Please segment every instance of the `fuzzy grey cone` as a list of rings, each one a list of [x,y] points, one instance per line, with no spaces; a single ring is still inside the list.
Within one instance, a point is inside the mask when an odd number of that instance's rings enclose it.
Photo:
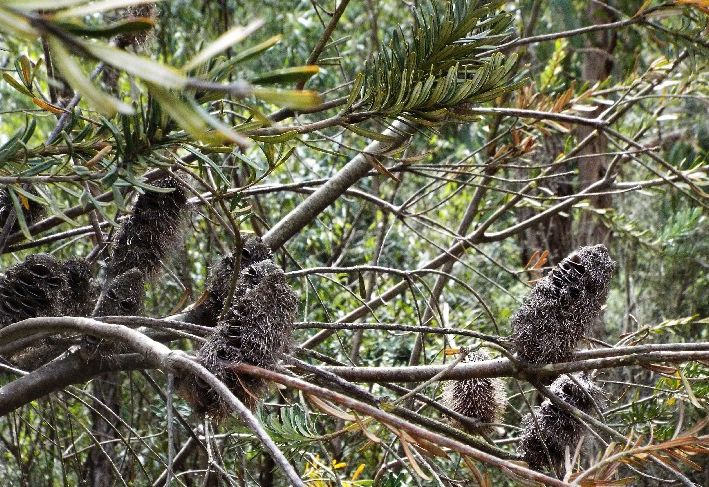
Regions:
[[[0,280],[0,327],[6,326],[16,321],[41,316],[57,316],[62,314],[63,308],[62,297],[67,291],[67,282],[60,262],[52,256],[47,254],[37,254],[29,256],[22,262],[10,267],[5,275]]]
[[[85,259],[77,258],[62,262],[61,266],[67,282],[67,292],[62,298],[64,310],[64,314],[68,316],[87,317],[91,315],[95,303],[100,291],[98,284],[91,274],[90,265]]]
[[[298,303],[296,295],[287,283],[283,271],[269,259],[248,266],[241,272],[237,287],[238,296],[229,310],[219,323],[216,331],[198,353],[198,360],[229,387],[236,396],[249,407],[253,408],[266,387],[265,381],[246,376],[240,376],[229,369],[232,363],[246,363],[267,368],[276,364],[281,354],[288,351]],[[180,385],[180,390],[198,413],[206,413],[218,419],[229,415],[229,408],[206,385],[190,377]]]
[[[500,420],[504,411],[507,402],[503,380],[496,378],[474,378],[457,381],[447,381],[444,386],[442,401],[443,405],[472,420],[479,423],[493,423]],[[468,353],[464,361],[469,363],[490,360],[489,354],[482,351]],[[469,424],[457,424],[471,434],[482,432],[487,432],[491,429],[482,424],[477,429]]]
[[[28,226],[30,226],[41,218],[44,214],[44,206],[28,198],[27,200],[28,206],[27,208],[23,208],[23,216]],[[3,188],[0,192],[0,229],[4,227],[7,219],[14,207],[12,199],[7,188]],[[11,232],[15,232],[20,230],[19,224],[16,219],[11,228]]]
[[[598,245],[582,247],[564,259],[546,276],[540,280],[526,297],[522,305],[511,318],[513,346],[519,358],[530,363],[550,363],[564,361],[572,355],[580,339],[587,331],[591,323],[598,317],[607,298],[611,278],[616,265],[603,244]]]
[[[130,316],[139,315],[143,314],[145,296],[144,281],[144,276],[140,269],[134,268],[112,279],[106,284],[93,312],[93,316]]]
[[[224,257],[210,269],[209,280],[205,291],[198,303],[187,313],[186,321],[206,326],[217,327],[217,321],[229,292],[229,288],[234,270],[235,260],[232,254]],[[249,235],[244,238],[241,253],[240,268],[245,269],[257,262],[271,260],[272,255],[270,250],[257,235]]]
[[[167,193],[148,191],[138,197],[133,209],[133,214],[124,220],[114,239],[106,275],[109,279],[135,268],[141,269],[147,279],[155,277],[161,269],[161,262],[169,256],[181,243],[187,209],[187,196],[177,180],[171,176],[155,181],[152,185],[162,188],[170,188],[174,190]]]
[[[573,454],[585,430],[584,426],[575,418],[562,410],[547,398],[541,406],[535,409],[535,415],[539,428],[537,428],[531,414],[526,415],[522,422],[523,431],[518,446],[518,450],[530,467],[536,470],[543,470],[551,467],[558,472],[563,468],[566,448]],[[574,377],[580,383],[581,387],[567,376],[563,376],[555,380],[550,387],[550,391],[565,402],[590,415],[594,410],[594,401],[600,399],[600,389],[588,377],[578,372]],[[548,458],[544,445],[550,454]]]

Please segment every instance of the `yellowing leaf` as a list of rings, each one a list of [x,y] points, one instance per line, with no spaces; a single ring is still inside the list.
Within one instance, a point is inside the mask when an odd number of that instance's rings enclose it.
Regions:
[[[45,101],[35,97],[33,97],[32,100],[34,104],[45,110],[55,114],[62,114],[66,111],[62,109]]]

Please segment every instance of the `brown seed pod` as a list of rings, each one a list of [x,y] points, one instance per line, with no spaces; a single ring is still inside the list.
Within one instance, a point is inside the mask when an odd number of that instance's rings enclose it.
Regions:
[[[237,287],[239,294],[211,337],[198,353],[198,360],[228,386],[236,396],[249,407],[253,408],[266,388],[265,381],[247,376],[239,376],[228,367],[234,363],[247,363],[267,368],[275,365],[283,352],[288,352],[297,306],[297,297],[286,282],[284,272],[270,260],[264,260],[247,267],[241,272]],[[206,413],[218,419],[228,415],[230,410],[208,386],[195,378],[191,377],[182,381],[179,388],[184,397],[191,403],[196,412]]]
[[[23,216],[28,226],[30,226],[41,218],[45,212],[44,206],[28,198],[27,201],[27,207],[23,207]],[[0,192],[0,229],[4,227],[7,219],[14,207],[12,199],[7,188],[3,188]],[[20,230],[19,224],[16,220],[11,229],[12,233]]]
[[[36,254],[28,256],[23,262],[13,265],[0,280],[0,327],[25,319],[41,316],[57,316],[62,314],[62,297],[67,291],[67,282],[60,263],[56,258],[47,254]]]
[[[224,303],[227,298],[235,264],[233,254],[224,257],[210,269],[209,280],[205,291],[198,303],[187,313],[186,321],[206,326],[215,327],[219,316],[222,311]],[[245,269],[257,262],[271,260],[272,255],[270,250],[257,235],[249,235],[244,238],[241,254],[240,268]],[[239,295],[239,291],[235,290],[235,297]]]
[[[447,381],[444,386],[442,404],[477,423],[482,423],[478,428],[466,423],[456,423],[471,434],[482,432],[487,433],[491,429],[484,423],[492,423],[500,421],[507,403],[503,381],[498,378],[475,378],[457,381]],[[464,361],[469,363],[490,360],[489,354],[481,350],[468,353]]]
[[[523,303],[511,319],[513,346],[519,358],[530,363],[550,363],[564,361],[572,355],[580,339],[587,331],[591,323],[598,317],[607,298],[610,280],[616,266],[604,245],[582,247],[564,259],[549,274],[539,281],[526,297]]]
[[[550,468],[560,471],[564,464],[566,448],[573,454],[584,432],[585,428],[579,421],[547,399],[534,412],[539,428],[535,423],[531,414],[526,415],[522,422],[522,432],[518,446],[518,450],[530,467],[536,470],[542,470]],[[594,412],[594,401],[599,405],[600,389],[586,376],[580,373],[573,376],[581,386],[566,376],[560,377],[554,381],[550,387],[550,391],[568,404],[573,406],[588,414]]]
[[[95,303],[100,291],[99,287],[95,280],[92,276],[89,263],[84,259],[77,258],[62,262],[62,271],[66,278],[68,286],[66,294],[62,298],[65,315],[72,316],[86,317],[91,315]]]
[[[145,297],[144,280],[143,272],[136,268],[134,268],[112,279],[105,285],[94,310],[93,316],[127,316],[142,315]]]
[[[168,193],[148,191],[138,197],[133,209],[133,214],[124,220],[114,239],[109,264],[107,268],[107,277],[112,278],[135,268],[141,269],[147,279],[156,277],[161,268],[161,262],[171,254],[180,244],[185,226],[184,224],[187,211],[187,197],[179,183],[174,177],[167,177],[154,182],[154,186],[174,189]]]

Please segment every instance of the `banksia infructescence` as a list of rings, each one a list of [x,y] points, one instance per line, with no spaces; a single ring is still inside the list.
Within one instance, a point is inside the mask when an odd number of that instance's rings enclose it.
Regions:
[[[13,265],[0,280],[0,327],[25,319],[41,316],[60,316],[63,311],[63,305],[62,298],[67,291],[67,282],[60,262],[52,256],[47,254],[35,254],[27,257],[23,262]]]
[[[100,289],[97,283],[91,274],[90,265],[85,259],[78,258],[61,262],[62,270],[67,282],[67,292],[62,298],[64,309],[64,314],[70,316],[86,317],[91,315],[93,309],[96,301],[99,295]]]
[[[587,331],[590,325],[599,315],[608,295],[609,285],[615,266],[605,246],[599,245],[582,247],[564,259],[546,276],[540,280],[527,296],[519,309],[511,318],[513,347],[519,358],[530,363],[550,363],[564,361],[572,355],[580,339]]]
[[[473,378],[464,380],[452,381],[447,381],[444,387],[442,401],[443,405],[462,415],[467,417],[476,423],[480,423],[479,428],[470,424],[458,423],[460,427],[472,434],[490,431],[490,427],[485,424],[500,421],[507,402],[503,380],[496,378]],[[463,361],[467,363],[484,361],[491,359],[485,351],[469,352]]]
[[[115,37],[115,43],[117,47],[124,48],[131,46],[135,48],[142,47],[152,35],[153,28],[144,28],[144,29],[121,33]],[[158,10],[155,3],[146,3],[148,4],[134,6],[126,8],[122,16],[125,19],[132,19],[136,22],[140,20],[144,22],[150,22],[154,25],[158,15]]]
[[[586,429],[582,423],[547,399],[534,412],[537,424],[531,414],[526,415],[522,422],[523,429],[518,446],[518,450],[530,467],[536,470],[548,469],[550,467],[560,472],[565,462],[565,452],[568,447],[571,457]],[[560,377],[554,381],[550,387],[550,391],[565,402],[588,414],[594,411],[594,401],[601,399],[600,389],[587,376],[580,374],[573,374],[578,384],[566,376]]]
[[[145,282],[143,271],[134,268],[118,276],[107,281],[94,310],[93,316],[128,316],[141,315],[143,312],[145,296],[144,282]]]
[[[241,272],[237,286],[238,295],[213,334],[198,353],[198,360],[229,387],[236,397],[252,409],[265,389],[266,382],[249,376],[241,376],[231,370],[230,365],[237,363],[246,363],[267,368],[274,366],[283,352],[288,352],[297,306],[297,297],[286,282],[284,272],[270,260],[264,260],[247,267]],[[231,411],[207,385],[193,378],[187,378],[180,386],[181,392],[198,413],[206,413],[216,418],[223,418]]]
[[[209,278],[206,289],[198,303],[187,313],[186,321],[206,326],[213,327],[217,325],[217,321],[229,292],[229,288],[234,271],[235,260],[232,254],[224,257],[210,269]],[[241,254],[240,268],[244,270],[255,263],[272,259],[271,251],[256,234],[244,237]]]
[[[154,277],[159,273],[162,261],[181,243],[187,209],[187,197],[179,182],[172,176],[152,182],[155,187],[174,189],[168,193],[148,191],[138,197],[134,206],[132,214],[124,220],[114,239],[106,277],[109,279],[124,273],[134,268],[139,268],[147,279]]]
[[[22,211],[24,219],[28,226],[34,223],[44,215],[44,206],[28,198],[26,199],[27,207],[23,206]],[[2,229],[7,221],[8,217],[13,209],[15,209],[13,202],[8,189],[6,188],[0,191],[0,229]],[[21,230],[19,224],[16,219],[11,228],[12,233],[13,232]]]

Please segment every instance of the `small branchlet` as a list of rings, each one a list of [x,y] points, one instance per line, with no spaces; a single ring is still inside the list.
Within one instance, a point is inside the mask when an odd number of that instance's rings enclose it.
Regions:
[[[522,422],[523,431],[518,446],[518,450],[530,467],[536,470],[552,468],[557,471],[561,470],[564,464],[566,448],[572,456],[585,430],[582,423],[557,405],[546,399],[534,412],[537,425],[532,414],[526,415]],[[597,385],[588,377],[581,373],[574,374],[575,381],[567,376],[560,377],[554,381],[550,387],[551,392],[565,402],[588,414],[594,413],[595,405],[601,403],[601,392]]]
[[[443,405],[470,419],[475,423],[479,423],[479,427],[475,427],[470,424],[458,424],[471,434],[480,433],[488,433],[491,428],[485,425],[500,421],[507,403],[504,384],[500,378],[474,378],[457,381],[447,381],[444,386],[442,401]],[[464,361],[469,363],[490,360],[489,355],[482,350],[468,353]]]
[[[590,324],[599,316],[607,298],[610,282],[615,266],[605,246],[599,245],[582,247],[564,259],[546,276],[540,280],[527,296],[521,306],[511,319],[513,345],[519,359],[532,363],[552,363],[564,361],[573,354],[581,337],[587,332]]]
[[[153,185],[162,188],[171,188],[171,192],[146,192],[137,198],[132,214],[124,220],[115,237],[107,270],[107,278],[111,279],[134,268],[141,269],[146,279],[154,278],[160,271],[162,262],[181,244],[187,210],[187,197],[179,182],[173,176],[154,181]]]
[[[283,271],[269,259],[247,266],[241,273],[237,285],[238,295],[213,334],[198,353],[198,360],[228,386],[241,401],[252,409],[266,389],[266,383],[259,379],[234,373],[230,366],[235,363],[246,363],[267,368],[273,367],[281,355],[289,350],[293,325],[297,309],[297,297],[286,281]],[[181,382],[180,391],[198,413],[206,413],[218,419],[225,417],[231,411],[208,386],[191,377]]]
[[[210,269],[208,283],[205,291],[193,308],[187,314],[186,321],[206,326],[215,327],[229,292],[229,288],[234,271],[235,260],[233,255],[226,255]],[[250,235],[244,238],[241,254],[240,268],[245,269],[258,262],[269,260],[270,261],[272,257],[270,249],[264,244],[258,236]],[[234,299],[238,297],[241,291],[237,288]]]

